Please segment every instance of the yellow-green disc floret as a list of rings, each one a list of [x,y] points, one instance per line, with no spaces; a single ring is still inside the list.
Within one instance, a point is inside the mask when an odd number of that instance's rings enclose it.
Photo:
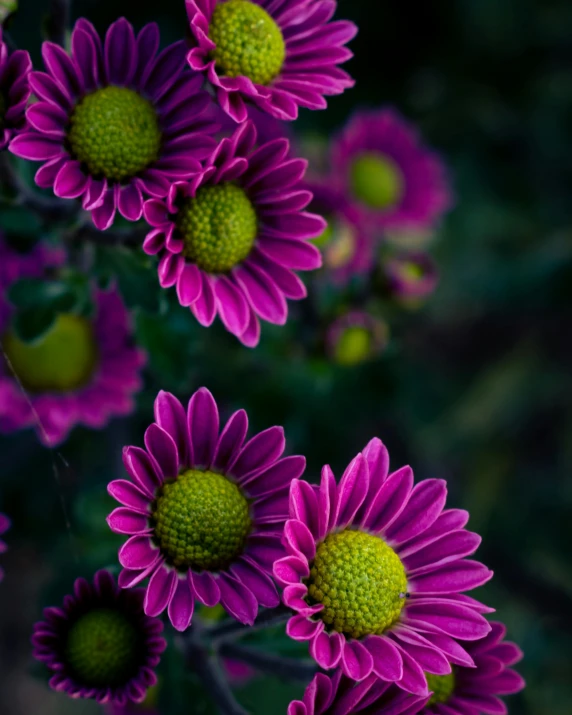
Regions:
[[[324,604],[324,609],[318,614],[331,629],[355,638],[359,638],[371,634],[381,634],[397,621],[404,605],[407,586],[405,570],[397,554],[381,538],[361,531],[347,530],[329,535],[318,546],[308,582],[310,602]]]
[[[13,369],[24,386],[32,392],[45,392],[49,391],[64,392],[77,389],[88,383],[96,368],[98,359],[98,352],[93,327],[90,321],[83,317],[72,314],[60,314],[50,329],[36,341],[24,343],[11,329],[3,338],[2,345]]]
[[[84,96],[75,107],[71,115],[67,138],[72,155],[86,166],[91,176],[120,182],[135,176],[143,171],[158,158],[162,139],[158,118],[153,104],[132,89],[110,85]]]
[[[230,77],[246,76],[256,84],[267,85],[279,74],[284,62],[286,51],[284,39],[280,28],[270,15],[260,6],[248,0],[229,0],[217,5],[212,16],[209,29],[209,37],[217,45],[211,54],[220,73]]]
[[[169,562],[180,570],[192,569],[213,571],[223,569],[241,554],[252,525],[249,513],[249,505],[238,486],[222,475],[213,472],[191,469],[163,485],[153,508],[154,537]]]
[[[449,674],[445,675],[436,675],[425,673],[429,691],[433,693],[428,703],[428,705],[439,703],[446,703],[454,692],[455,686],[455,676],[453,671]]]
[[[184,240],[184,256],[205,271],[211,273],[220,273],[228,271],[243,260],[250,254],[257,235],[257,218],[255,210],[249,198],[241,188],[231,183],[223,183],[218,185],[200,187],[194,198],[186,199],[179,209],[176,220],[176,226]]]
[[[399,168],[390,158],[375,152],[365,152],[355,157],[350,170],[350,188],[353,195],[356,199],[371,208],[380,210],[389,208],[398,204],[403,194],[403,176]]]
[[[340,336],[334,350],[334,354],[335,360],[338,364],[348,366],[359,364],[367,360],[371,357],[373,348],[373,338],[371,333],[367,328],[360,326],[347,327]]]
[[[112,687],[124,684],[137,673],[141,640],[140,635],[132,622],[120,611],[102,608],[91,611],[80,617],[72,626],[68,634],[65,649],[66,662],[75,678],[83,685],[97,687]]]

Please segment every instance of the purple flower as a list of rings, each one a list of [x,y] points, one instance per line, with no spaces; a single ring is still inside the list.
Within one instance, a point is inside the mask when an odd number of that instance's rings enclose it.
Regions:
[[[427,701],[427,697],[412,695],[391,684],[380,680],[374,673],[358,683],[343,675],[340,669],[331,678],[324,674],[318,673],[307,688],[302,701],[294,701],[290,703],[287,715],[352,715],[356,713],[375,713],[379,715],[416,715]]]
[[[396,299],[407,305],[414,306],[419,305],[423,300],[433,293],[437,286],[439,278],[437,267],[430,255],[422,251],[395,254],[383,263],[383,267],[391,292]]]
[[[344,366],[352,366],[372,360],[384,352],[389,340],[389,328],[386,322],[366,312],[353,310],[336,319],[329,328],[326,340],[326,345],[329,356],[335,362]]]
[[[393,109],[386,108],[376,111],[361,111],[356,113],[332,144],[331,157],[332,184],[344,192],[363,220],[375,227],[386,229],[418,229],[433,227],[453,203],[445,167],[438,156],[423,146],[415,129]]]
[[[11,523],[8,517],[2,513],[0,513],[0,537],[11,527]],[[7,549],[5,542],[0,538],[0,553],[4,553]],[[4,574],[3,570],[0,566],[0,582],[2,581]]]
[[[504,715],[508,712],[506,706],[499,696],[517,693],[526,686],[522,677],[510,667],[522,659],[522,652],[516,644],[504,640],[506,629],[502,623],[491,622],[492,630],[482,639],[470,644],[467,648],[475,664],[474,668],[455,667],[450,675],[442,676],[428,676],[429,687],[433,694],[426,708],[421,710],[421,715]]]
[[[360,220],[359,212],[346,200],[345,193],[335,189],[322,180],[309,182],[308,187],[312,192],[314,197],[310,209],[323,216],[327,222],[327,226],[323,233],[312,242],[322,251],[324,268],[335,283],[342,284],[354,277],[365,273],[372,267],[374,255],[374,242],[371,233]]]
[[[353,56],[345,45],[355,36],[357,29],[353,23],[345,21],[330,22],[336,8],[335,0],[191,0],[186,0],[187,13],[196,45],[187,55],[190,68],[204,73],[215,89],[220,106],[238,123],[247,119],[247,103],[253,103],[266,112],[282,120],[295,120],[298,115],[298,108],[323,109],[327,106],[324,96],[340,94],[355,83],[339,66]]]
[[[25,110],[30,94],[29,76],[32,66],[28,52],[23,50],[17,50],[10,54],[7,45],[2,38],[2,28],[0,25],[0,151],[5,149],[13,136],[25,126]]]
[[[156,683],[155,669],[166,646],[166,642],[161,636],[163,625],[160,620],[147,617],[142,610],[143,594],[142,589],[126,592],[118,588],[113,577],[108,571],[103,570],[96,573],[92,584],[80,577],[75,581],[73,594],[65,597],[62,606],[44,609],[44,620],[35,624],[33,637],[34,657],[54,672],[49,684],[54,690],[66,693],[73,698],[90,698],[102,703],[113,703],[123,707],[130,701],[139,702],[145,698],[146,690]]]
[[[37,428],[40,441],[47,446],[53,446],[65,440],[74,425],[81,423],[93,428],[103,428],[112,416],[127,415],[133,410],[133,396],[141,387],[140,370],[145,361],[145,355],[131,344],[132,337],[129,315],[116,290],[94,290],[95,315],[89,318],[71,313],[60,313],[53,325],[37,340],[27,344],[18,338],[11,323],[13,309],[6,299],[6,290],[14,280],[24,277],[41,277],[46,269],[61,264],[63,254],[38,244],[30,254],[19,254],[0,242],[0,334],[6,359],[0,360],[0,432],[7,433],[33,426]]]
[[[83,209],[91,212],[97,229],[105,230],[113,223],[116,210],[130,222],[141,218],[144,196],[165,197],[172,182],[188,178],[200,170],[200,163],[212,150],[214,143],[210,135],[217,127],[201,116],[211,101],[207,93],[201,90],[202,77],[189,71],[185,64],[186,47],[183,41],[171,45],[158,55],[159,33],[156,23],[147,24],[136,37],[132,26],[123,18],[110,25],[103,44],[93,27],[85,18],[77,21],[71,37],[72,56],[50,41],[43,44],[43,57],[47,72],[31,72],[30,84],[39,101],[29,107],[26,114],[30,128],[12,141],[9,150],[22,158],[45,163],[36,174],[36,183],[43,188],[52,188],[57,196],[68,199],[82,198]]]
[[[183,631],[191,624],[195,600],[211,608],[219,603],[239,622],[253,624],[259,606],[274,607],[280,602],[270,574],[274,561],[284,554],[280,541],[283,524],[288,514],[289,484],[300,477],[306,465],[302,456],[281,457],[286,445],[282,427],[272,427],[244,442],[248,425],[246,413],[242,410],[234,412],[219,435],[219,412],[211,393],[202,387],[192,396],[186,413],[178,399],[162,391],[155,401],[155,422],[145,432],[145,450],[134,446],[124,449],[124,464],[132,480],[111,481],[107,491],[124,506],[114,510],[107,519],[112,531],[130,536],[119,552],[119,561],[124,568],[119,577],[119,585],[127,589],[149,577],[144,606],[147,615],[157,616],[166,609],[174,628]]]
[[[487,582],[493,574],[479,562],[464,559],[478,548],[481,537],[464,529],[469,514],[459,509],[444,510],[447,492],[444,480],[427,479],[414,486],[412,469],[406,466],[389,475],[389,454],[379,439],[373,439],[346,469],[338,486],[329,465],[323,468],[320,487],[301,481],[293,482],[290,493],[290,519],[284,526],[284,544],[289,554],[274,565],[274,576],[284,587],[283,602],[296,612],[287,625],[287,632],[294,640],[309,641],[311,655],[324,670],[340,666],[346,676],[361,681],[373,672],[383,681],[396,683],[404,690],[419,695],[428,694],[424,671],[440,675],[451,673],[451,664],[473,666],[472,658],[457,641],[473,641],[486,636],[491,627],[481,613],[490,610],[462,593]]]
[[[306,296],[305,286],[293,271],[315,269],[321,265],[320,252],[308,240],[320,234],[325,228],[324,219],[305,210],[313,195],[300,187],[307,164],[303,159],[288,159],[289,143],[286,139],[277,139],[255,148],[257,132],[250,120],[239,126],[231,137],[223,139],[207,161],[204,171],[190,181],[174,183],[165,201],[151,200],[146,202],[143,212],[147,221],[154,229],[147,235],[143,248],[149,254],[159,254],[159,281],[164,288],[176,285],[179,302],[188,307],[203,326],[210,326],[218,313],[226,329],[248,346],[256,346],[260,336],[259,318],[282,326],[287,320],[287,298],[298,300]]]

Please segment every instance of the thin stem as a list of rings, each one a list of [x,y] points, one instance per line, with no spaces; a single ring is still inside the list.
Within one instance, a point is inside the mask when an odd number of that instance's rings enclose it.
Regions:
[[[280,678],[309,682],[317,672],[318,667],[315,662],[308,660],[299,660],[261,651],[259,649],[234,643],[222,643],[218,651],[221,656],[241,661],[261,672],[274,675]]]
[[[57,220],[71,215],[78,210],[78,206],[73,202],[67,202],[38,195],[24,183],[17,173],[6,152],[1,152],[0,157],[0,182],[7,190],[15,195],[14,204],[29,208],[47,221]]]
[[[49,39],[63,47],[66,41],[66,33],[69,26],[70,18],[70,0],[51,0],[49,17],[47,23],[47,31]]]
[[[205,631],[205,635],[212,644],[216,644],[225,641],[239,638],[247,633],[281,624],[287,621],[291,614],[290,610],[281,605],[273,609],[263,611],[252,626],[242,624],[237,621],[232,619],[228,619],[217,625]]]
[[[207,649],[192,639],[187,642],[187,659],[190,666],[198,675],[204,687],[213,699],[220,710],[224,715],[248,715],[247,711],[237,702],[227,681],[219,666],[217,658],[209,653]]]

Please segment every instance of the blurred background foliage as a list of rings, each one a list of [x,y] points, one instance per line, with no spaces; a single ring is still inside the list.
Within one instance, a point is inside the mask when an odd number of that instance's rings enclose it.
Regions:
[[[90,576],[98,567],[115,565],[118,542],[103,520],[112,507],[104,486],[122,474],[121,447],[141,443],[158,389],[167,389],[186,399],[199,385],[207,385],[224,409],[247,408],[252,430],[283,423],[290,451],[308,457],[307,478],[315,480],[323,463],[330,463],[337,475],[374,434],[388,445],[394,467],[410,463],[418,478],[443,477],[449,481],[450,504],[471,510],[470,527],[484,536],[479,555],[497,574],[480,596],[493,606],[527,656],[520,667],[529,688],[508,703],[512,715],[570,715],[572,699],[572,564],[570,559],[572,488],[572,4],[566,0],[434,0],[422,3],[405,0],[340,0],[338,16],[353,19],[360,27],[349,69],[357,80],[356,88],[331,101],[327,113],[304,113],[295,128],[307,147],[322,143],[359,106],[393,104],[419,125],[427,141],[444,154],[453,178],[458,203],[433,242],[442,277],[438,290],[423,309],[392,314],[392,338],[387,351],[374,362],[349,369],[330,364],[319,349],[327,317],[364,293],[359,281],[343,294],[310,280],[311,298],[293,307],[286,328],[264,325],[260,347],[251,352],[219,326],[203,330],[172,296],[146,289],[155,273],[146,263],[106,247],[100,251],[101,274],[119,272],[122,291],[136,314],[137,338],[151,356],[136,414],[99,433],[79,428],[56,454],[41,448],[31,431],[0,439],[1,507],[14,521],[2,562],[7,575],[0,589],[0,711],[9,715],[96,713],[99,708],[50,693],[31,664],[28,635],[43,606],[57,602],[79,574]],[[86,15],[102,30],[121,13],[137,26],[156,19],[165,44],[187,31],[183,0],[152,3],[84,0],[73,2],[73,16]],[[214,712],[195,677],[186,671],[176,650],[170,648],[161,668],[160,706],[165,714]],[[241,689],[241,700],[253,713],[284,712],[290,699],[301,694],[303,686],[259,678]],[[45,0],[23,0],[10,28],[17,43],[29,49],[38,64]],[[0,226],[23,238],[37,236],[41,229],[26,211],[1,210]],[[293,648],[277,631],[263,634],[269,649]]]

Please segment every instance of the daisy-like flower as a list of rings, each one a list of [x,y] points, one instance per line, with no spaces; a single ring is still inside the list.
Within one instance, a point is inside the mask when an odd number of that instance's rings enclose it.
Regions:
[[[289,484],[300,477],[305,467],[305,459],[300,456],[281,457],[286,445],[282,427],[272,427],[244,442],[248,425],[246,413],[241,409],[231,416],[220,434],[218,408],[210,392],[202,387],[191,397],[186,413],[178,399],[162,391],[155,401],[155,421],[145,432],[145,449],[130,446],[124,450],[124,463],[132,481],[120,480],[109,483],[108,491],[122,506],[111,513],[107,521],[114,532],[130,536],[119,552],[119,561],[124,568],[119,577],[119,585],[127,589],[149,576],[144,605],[147,615],[157,616],[166,609],[173,627],[183,632],[191,622],[195,601],[211,608],[219,603],[236,619],[247,624],[253,624],[259,605],[274,608],[280,601],[270,575],[274,561],[284,554],[280,541],[282,528],[288,513]]]
[[[143,593],[141,589],[127,592],[118,588],[113,577],[107,570],[96,572],[92,584],[81,577],[76,580],[73,594],[66,596],[61,607],[44,608],[44,620],[35,624],[32,640],[35,658],[54,672],[49,686],[74,698],[90,698],[102,703],[112,703],[122,706],[131,701],[138,702],[144,700],[147,689],[156,683],[155,669],[166,646],[166,642],[161,636],[163,625],[160,620],[151,618],[142,613]]]
[[[406,466],[389,475],[389,454],[379,439],[373,439],[346,469],[338,486],[329,466],[323,468],[320,487],[298,481],[292,484],[290,495],[290,519],[284,526],[284,543],[289,554],[274,565],[274,576],[284,587],[283,602],[295,612],[286,629],[292,639],[310,642],[310,654],[324,670],[340,666],[346,676],[359,681],[374,673],[382,680],[396,683],[404,690],[419,695],[428,694],[424,671],[441,676],[451,672],[451,663],[471,667],[474,661],[458,641],[472,641],[484,637],[491,629],[481,612],[489,610],[463,593],[485,583],[493,574],[479,562],[464,559],[478,548],[481,537],[464,529],[469,514],[457,509],[444,510],[447,490],[444,480],[427,479],[414,486],[412,469]]]
[[[354,366],[369,361],[382,354],[388,343],[389,337],[389,328],[386,322],[366,312],[354,310],[343,315],[335,320],[330,327],[326,339],[326,345],[329,356],[335,362],[344,366]]]
[[[37,427],[39,439],[47,446],[53,446],[65,440],[73,427],[80,423],[93,428],[102,428],[111,417],[129,414],[133,409],[133,396],[141,387],[140,370],[145,361],[145,354],[132,345],[132,335],[129,314],[116,290],[94,290],[95,314],[91,317],[62,312],[47,332],[33,342],[24,342],[17,335],[12,324],[13,308],[6,298],[6,292],[11,282],[22,277],[41,277],[46,268],[61,263],[62,255],[39,245],[29,254],[19,254],[3,245],[0,250],[0,258],[7,259],[0,271],[0,277],[10,277],[9,281],[0,280],[0,338],[4,355],[0,362],[0,432],[8,433],[32,426]]]
[[[445,167],[437,155],[423,146],[415,129],[393,109],[382,109],[377,111],[361,111],[355,114],[332,144],[331,157],[332,182],[337,188],[345,193],[349,202],[354,206],[364,221],[377,228],[394,229],[405,227],[409,230],[433,227],[452,205],[452,196]]]
[[[32,66],[28,52],[23,50],[16,50],[10,54],[7,45],[2,38],[2,28],[0,25],[0,151],[4,150],[14,135],[25,126],[25,110],[31,92],[29,82],[29,76]]]
[[[321,266],[320,252],[308,240],[320,234],[325,228],[324,219],[305,210],[313,195],[300,187],[307,164],[303,159],[288,159],[289,143],[286,139],[277,139],[255,148],[257,133],[253,123],[249,121],[239,126],[230,138],[223,139],[207,161],[203,173],[188,182],[177,182],[171,187],[166,201],[152,200],[145,203],[144,216],[153,229],[147,236],[143,248],[149,254],[159,254],[159,281],[164,288],[176,285],[179,302],[188,307],[203,326],[210,326],[218,313],[226,329],[248,346],[256,346],[260,336],[259,318],[280,325],[287,321],[287,298],[297,300],[306,297],[306,288],[293,270],[310,270]]]
[[[200,170],[200,161],[212,151],[214,142],[210,136],[217,126],[201,116],[211,101],[208,94],[201,90],[202,76],[188,71],[185,62],[185,42],[175,43],[157,55],[160,34],[155,23],[147,24],[136,37],[131,25],[123,18],[110,25],[103,44],[91,23],[84,19],[78,20],[71,36],[72,56],[51,42],[44,43],[42,53],[47,72],[31,72],[30,85],[38,100],[27,109],[28,129],[11,142],[10,151],[24,159],[45,162],[36,174],[36,183],[43,188],[52,188],[58,197],[69,199],[81,198],[84,209],[91,212],[97,229],[105,230],[112,224],[117,210],[129,221],[141,218],[144,197],[164,197],[173,182],[192,176]]]
[[[357,29],[353,23],[346,21],[330,22],[336,8],[336,0],[186,0],[187,13],[196,45],[187,55],[190,68],[204,73],[215,90],[221,107],[238,123],[247,120],[247,103],[253,103],[271,115],[283,120],[295,120],[298,115],[298,108],[323,109],[327,106],[325,96],[340,94],[355,83],[339,66],[353,56],[345,45],[355,36]]]
[[[371,715],[417,715],[427,700],[426,696],[418,696],[407,693],[394,685],[380,680],[374,673],[358,683],[344,676],[341,670],[337,670],[331,678],[319,672],[306,689],[303,700],[291,702],[287,710],[288,715],[352,715],[357,712]]]
[[[510,667],[522,659],[522,652],[516,644],[504,640],[506,633],[505,625],[497,622],[491,622],[492,630],[484,638],[468,645],[467,649],[474,661],[475,667],[471,668],[455,666],[451,674],[442,676],[427,675],[428,686],[432,694],[426,708],[421,710],[421,715],[504,715],[508,712],[505,703],[498,697],[517,693],[526,686],[522,677]]]
[[[358,212],[347,201],[344,193],[322,182],[311,182],[308,186],[314,197],[309,209],[323,216],[327,222],[327,227],[313,242],[322,252],[324,268],[335,283],[345,283],[353,277],[364,273],[373,265],[374,247],[371,232],[360,222]]]
[[[0,514],[0,537],[10,528],[11,523],[7,516],[1,513]],[[0,553],[4,553],[6,551],[7,547],[4,541],[0,538]],[[0,581],[2,581],[4,574],[3,570],[0,566]]]
[[[395,299],[407,306],[414,307],[420,305],[424,299],[433,293],[437,286],[439,278],[437,267],[430,255],[421,251],[395,254],[383,262],[383,270],[386,276],[390,290]]]

